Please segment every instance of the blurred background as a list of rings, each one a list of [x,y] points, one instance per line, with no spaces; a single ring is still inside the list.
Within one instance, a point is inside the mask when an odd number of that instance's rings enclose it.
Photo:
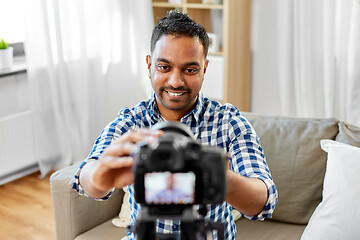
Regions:
[[[274,115],[315,118],[332,117],[360,127],[360,0],[226,0],[221,1],[199,0],[131,0],[89,0],[14,0],[10,1],[0,0],[0,40],[4,39],[13,49],[12,66],[0,69],[0,184],[39,170],[43,177],[53,169],[59,169],[84,159],[90,151],[93,143],[107,123],[116,117],[118,111],[125,106],[132,107],[140,101],[149,98],[152,90],[148,79],[145,58],[149,53],[151,32],[157,17],[163,17],[168,10],[175,9],[186,12],[206,28],[212,41],[208,57],[210,61],[203,88],[204,95],[223,103],[230,102],[243,111]]]

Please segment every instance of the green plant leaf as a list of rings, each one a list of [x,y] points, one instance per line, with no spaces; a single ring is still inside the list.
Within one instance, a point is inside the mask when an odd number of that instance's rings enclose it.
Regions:
[[[8,43],[5,42],[3,38],[0,43],[0,49],[7,49],[8,47]]]

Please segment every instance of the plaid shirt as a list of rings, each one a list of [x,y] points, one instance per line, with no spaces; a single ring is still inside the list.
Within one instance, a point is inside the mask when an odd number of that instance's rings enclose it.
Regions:
[[[192,131],[197,139],[204,145],[218,146],[225,150],[230,156],[231,169],[235,172],[248,177],[261,179],[266,185],[268,189],[268,199],[266,205],[261,213],[256,216],[244,216],[253,220],[262,220],[266,217],[271,217],[277,202],[277,191],[273,181],[257,136],[252,126],[234,106],[230,104],[221,105],[217,102],[204,97],[200,92],[196,107],[188,114],[181,119],[181,123],[186,124]],[[78,177],[79,171],[86,162],[92,159],[98,159],[101,154],[104,150],[112,141],[131,129],[135,130],[144,127],[150,127],[162,120],[157,108],[154,93],[150,99],[142,102],[132,108],[125,108],[120,111],[117,118],[108,124],[96,141],[92,150],[88,157],[81,165],[75,176],[73,187],[81,194],[86,194],[79,184]],[[225,240],[235,239],[236,235],[236,227],[233,218],[231,205],[225,202],[220,205],[207,205],[208,212],[205,218],[214,221],[221,221],[225,223]],[[178,232],[180,227],[179,222],[170,220],[159,220],[156,228],[158,233],[169,233]],[[140,205],[135,202],[133,184],[127,187],[131,212],[131,225],[135,223],[136,217],[140,211]],[[112,195],[112,191],[101,200],[106,200]],[[129,239],[135,239],[133,234],[129,234]],[[215,232],[213,238],[218,239]]]

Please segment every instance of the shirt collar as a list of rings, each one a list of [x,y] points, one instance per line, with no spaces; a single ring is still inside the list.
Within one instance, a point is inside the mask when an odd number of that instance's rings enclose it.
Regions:
[[[155,123],[159,122],[160,118],[160,114],[158,110],[156,101],[155,97],[155,93],[153,92],[152,94],[149,102],[150,114],[152,121],[153,124],[157,124]]]
[[[199,122],[201,118],[201,116],[204,110],[204,98],[202,92],[200,91],[198,95],[198,99],[196,104],[193,110],[191,111],[185,116],[180,120],[183,122],[187,122],[191,115],[193,116],[196,122]]]

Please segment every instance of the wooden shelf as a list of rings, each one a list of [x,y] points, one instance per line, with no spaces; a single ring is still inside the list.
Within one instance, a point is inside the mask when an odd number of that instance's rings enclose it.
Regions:
[[[222,9],[225,7],[221,4],[222,5],[218,4],[205,4],[197,3],[199,4],[193,3],[188,3],[187,5],[186,3],[186,8],[191,9],[189,8],[194,9]]]
[[[222,9],[224,8],[223,4],[210,4],[192,3],[176,3],[158,2],[153,2],[152,6],[154,7],[169,8],[178,8],[197,9]]]
[[[152,5],[154,7],[170,8],[181,8],[185,5],[183,4],[168,3],[166,2],[153,2]]]

